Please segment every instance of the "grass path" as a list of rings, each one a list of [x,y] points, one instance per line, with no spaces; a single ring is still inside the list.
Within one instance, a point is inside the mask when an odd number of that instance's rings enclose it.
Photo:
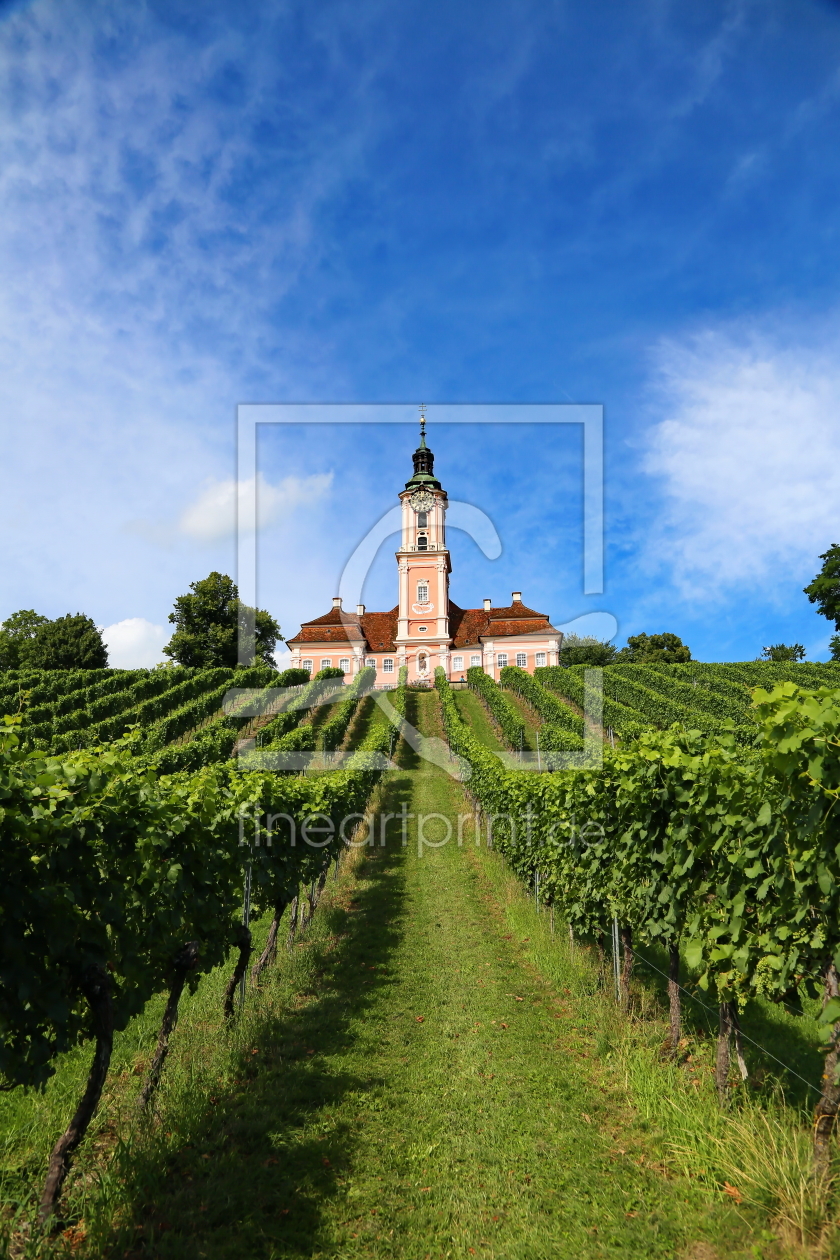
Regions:
[[[505,690],[504,695],[520,716],[525,726],[525,733],[526,747],[531,751],[536,750],[536,734],[542,724],[540,718],[526,701],[513,690]]]
[[[398,818],[387,826],[387,844],[368,848],[323,913],[321,953],[303,991],[264,1020],[242,1053],[234,1079],[184,1121],[165,1164],[139,1154],[134,1163],[135,1197],[124,1225],[139,1241],[113,1253],[127,1256],[241,1258],[479,1257],[518,1260],[564,1257],[713,1257],[757,1254],[738,1247],[744,1228],[727,1209],[653,1167],[638,1134],[616,1138],[629,1118],[590,1063],[591,1032],[576,1016],[568,991],[553,991],[527,958],[507,923],[496,855],[451,843],[417,852],[416,818],[408,822],[406,846]],[[436,768],[407,764],[386,783],[381,808],[395,815],[405,800],[410,814],[456,816],[470,811],[461,787]],[[416,696],[414,719],[427,734],[437,734],[435,695]],[[427,839],[441,839],[446,828],[440,819],[426,823]]]
[[[495,751],[507,748],[507,744],[501,740],[481,699],[472,690],[453,690],[453,697],[460,716],[471,728],[477,739],[485,746]],[[429,708],[428,704],[424,707]]]

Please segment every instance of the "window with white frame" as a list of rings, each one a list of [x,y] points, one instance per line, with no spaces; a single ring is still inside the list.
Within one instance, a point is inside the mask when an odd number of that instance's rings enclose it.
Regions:
[[[417,602],[421,604],[427,603],[429,599],[429,586],[427,582],[418,582],[417,589]]]
[[[527,653],[521,652],[516,654],[516,666],[523,669],[527,667]]]
[[[473,654],[470,658],[470,667],[480,667],[482,662],[480,654]]]
[[[497,653],[497,662],[499,669],[507,667],[508,663],[508,657],[507,653]]]
[[[537,652],[535,655],[535,667],[545,667],[546,663],[546,652]]]
[[[376,668],[376,658],[366,658],[365,663],[366,666],[372,668]]]
[[[350,662],[349,658],[341,658],[338,663],[339,667],[345,674],[349,672],[350,668]]]
[[[457,655],[452,657],[452,666],[455,671],[461,671],[464,667],[464,656]]]
[[[308,670],[311,674],[313,667],[313,659],[304,659],[301,663],[301,669]]]
[[[428,537],[424,534],[418,535],[417,548],[420,551],[424,551],[428,550]]]
[[[320,665],[321,669],[327,668],[331,667],[331,658],[322,658]]]
[[[383,661],[383,672],[388,673],[394,673],[394,660],[390,658],[385,658]]]

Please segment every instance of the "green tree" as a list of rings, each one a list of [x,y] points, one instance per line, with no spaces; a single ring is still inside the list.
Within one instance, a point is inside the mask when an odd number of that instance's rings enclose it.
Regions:
[[[628,637],[627,645],[617,653],[617,659],[633,663],[663,662],[668,663],[682,663],[692,660],[690,650],[676,634],[666,633],[649,635],[644,633]]]
[[[779,644],[763,647],[760,659],[777,662],[794,661],[802,661],[805,656],[805,647],[799,643],[792,645]]]
[[[564,666],[580,665],[599,666],[609,665],[616,657],[617,651],[614,645],[608,641],[602,641],[592,636],[579,636],[575,634],[569,634],[564,636],[559,655],[559,663]]]
[[[820,572],[804,590],[810,602],[817,604],[819,613],[834,622],[834,628],[840,632],[840,545],[834,544],[820,557],[824,562]]]
[[[33,637],[26,646],[26,664],[34,668],[47,670],[62,669],[90,669],[103,668],[108,665],[107,649],[101,638],[101,633],[92,619],[78,612],[47,622],[38,626]]]
[[[49,619],[31,610],[21,610],[8,617],[0,626],[0,670],[5,670],[25,668],[28,663],[28,654],[39,627],[48,624]]]
[[[181,665],[204,667],[217,666],[236,667],[239,660],[240,629],[246,646],[252,650],[255,663],[261,662],[275,668],[273,652],[278,641],[283,641],[279,625],[267,611],[249,608],[239,600],[237,587],[230,577],[213,570],[205,579],[190,584],[191,593],[176,598],[174,611],[169,614],[169,621],[175,624],[176,630],[163,652]]]
[[[831,660],[834,661],[840,662],[840,634],[836,634],[831,637],[829,644],[831,652]]]

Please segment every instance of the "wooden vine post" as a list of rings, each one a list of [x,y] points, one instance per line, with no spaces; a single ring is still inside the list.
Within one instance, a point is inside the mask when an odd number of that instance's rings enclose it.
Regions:
[[[671,942],[669,946],[669,962],[668,985],[670,1033],[670,1043],[672,1052],[677,1053],[681,1035],[680,951],[678,943]]]
[[[816,1107],[814,1125],[814,1164],[815,1176],[822,1179],[830,1174],[830,1140],[835,1127],[840,1106],[840,1083],[837,1078],[840,1067],[840,980],[836,966],[832,962],[825,972],[823,1020],[828,1024],[828,1046],[824,1062],[821,1097]]]

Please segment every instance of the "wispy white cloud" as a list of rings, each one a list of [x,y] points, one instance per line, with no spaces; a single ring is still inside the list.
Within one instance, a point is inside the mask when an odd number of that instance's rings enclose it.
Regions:
[[[240,522],[253,520],[255,492],[258,528],[263,528],[283,518],[301,506],[311,506],[326,495],[332,486],[333,476],[331,472],[303,477],[289,476],[273,485],[262,475],[237,483],[233,478],[210,482],[180,518],[179,527],[182,532],[199,541],[213,541],[233,534],[237,523],[237,515]]]
[[[132,617],[104,628],[102,632],[103,640],[108,648],[109,664],[116,668],[141,668],[153,666],[168,659],[162,655],[161,650],[170,638],[170,634],[165,627],[156,625],[141,617]]]
[[[726,593],[738,582],[753,591],[761,584],[771,594],[840,537],[840,362],[835,344],[798,344],[791,333],[727,328],[660,344],[655,355],[658,421],[648,435],[646,470],[661,480],[666,506],[658,521],[647,527],[646,556],[648,564],[669,568],[683,595],[702,597]]]

